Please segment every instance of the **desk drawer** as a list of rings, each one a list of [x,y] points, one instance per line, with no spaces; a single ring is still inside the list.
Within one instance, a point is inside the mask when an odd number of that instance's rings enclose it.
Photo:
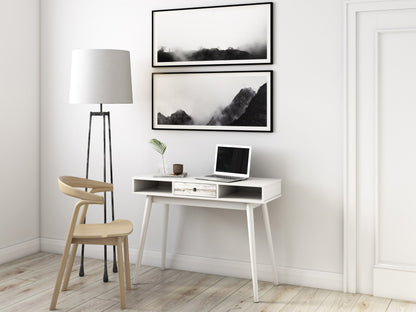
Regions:
[[[174,182],[173,193],[175,195],[183,195],[190,196],[205,197],[216,198],[217,196],[217,186],[214,184],[199,183],[181,182]]]

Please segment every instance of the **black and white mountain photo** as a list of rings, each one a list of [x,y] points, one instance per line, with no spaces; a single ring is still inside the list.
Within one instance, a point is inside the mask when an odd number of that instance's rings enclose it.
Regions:
[[[153,11],[153,66],[161,66],[204,65],[235,64],[262,64],[271,63],[271,3],[261,3],[259,4],[237,5],[186,9]]]
[[[271,131],[271,71],[260,72],[217,72],[195,73],[153,73],[153,129],[182,129],[205,130],[254,131]]]

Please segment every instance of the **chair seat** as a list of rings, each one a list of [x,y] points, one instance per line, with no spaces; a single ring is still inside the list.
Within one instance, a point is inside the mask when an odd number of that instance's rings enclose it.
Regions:
[[[103,238],[120,237],[125,236],[129,234],[133,231],[133,227],[132,223],[128,220],[117,220],[106,224],[78,224],[75,228],[73,238]]]

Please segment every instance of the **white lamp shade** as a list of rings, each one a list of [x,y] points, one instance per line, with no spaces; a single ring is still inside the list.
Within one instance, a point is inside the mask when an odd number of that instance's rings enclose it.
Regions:
[[[104,49],[88,49],[86,50],[74,50],[72,54],[72,61],[69,102],[75,104],[83,103],[88,104],[113,104],[132,103],[131,67],[130,62],[130,55],[129,51]]]

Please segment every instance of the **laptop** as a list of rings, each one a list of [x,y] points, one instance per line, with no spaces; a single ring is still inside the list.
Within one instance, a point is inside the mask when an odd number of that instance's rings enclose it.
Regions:
[[[196,179],[220,182],[232,182],[244,180],[249,178],[250,167],[251,159],[251,146],[246,146],[224,145],[220,144],[215,147],[216,149],[214,167],[214,172],[213,174],[201,177],[196,177]]]

